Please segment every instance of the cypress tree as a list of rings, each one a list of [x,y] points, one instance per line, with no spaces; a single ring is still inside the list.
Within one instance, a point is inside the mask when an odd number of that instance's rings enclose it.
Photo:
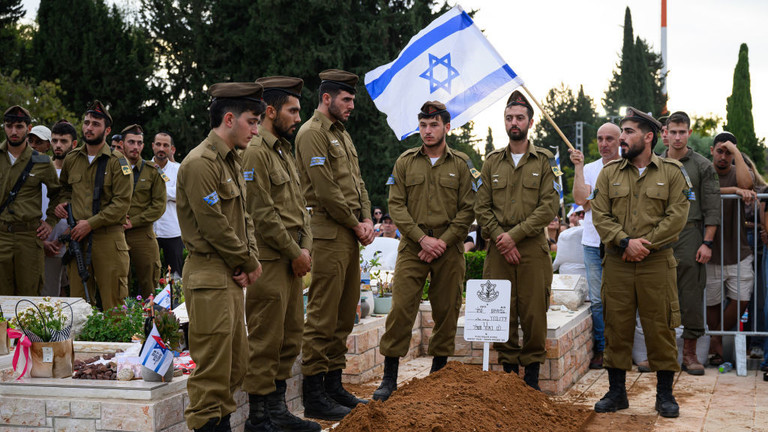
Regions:
[[[734,134],[738,141],[738,147],[750,156],[760,171],[765,165],[765,154],[763,144],[758,142],[755,132],[752,110],[751,86],[747,45],[743,43],[740,47],[738,59],[734,72],[732,92],[731,96],[727,98],[727,110],[725,130]]]
[[[486,155],[491,152],[495,150],[494,144],[493,141],[492,131],[491,127],[488,127],[488,131],[486,139],[486,143],[485,148],[484,155]]]

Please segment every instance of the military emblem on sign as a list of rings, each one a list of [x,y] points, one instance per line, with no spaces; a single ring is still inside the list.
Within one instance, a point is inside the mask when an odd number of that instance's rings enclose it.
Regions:
[[[491,302],[498,298],[499,293],[496,289],[496,284],[491,283],[489,279],[486,283],[482,284],[480,289],[477,294],[480,299],[485,302]]]

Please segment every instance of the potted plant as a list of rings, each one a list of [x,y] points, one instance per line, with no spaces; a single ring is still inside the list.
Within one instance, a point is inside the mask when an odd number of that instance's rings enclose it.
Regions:
[[[51,298],[43,298],[42,302],[35,304],[29,300],[23,299],[16,303],[16,316],[13,320],[13,326],[19,329],[24,338],[29,340],[29,350],[30,358],[27,364],[31,366],[30,377],[55,378],[71,377],[73,372],[74,351],[71,333],[73,313],[70,305],[61,301],[51,302]],[[26,302],[32,306],[19,312],[19,305]],[[68,317],[63,308],[67,307],[71,310]],[[20,341],[19,344],[28,345]]]
[[[153,316],[147,318],[145,325],[145,335],[148,335],[152,331],[153,323],[156,327],[164,345],[173,351],[179,351],[182,338],[179,321],[172,312],[164,308],[155,308]],[[169,367],[165,374],[161,376],[149,368],[142,366],[142,380],[152,382],[170,382],[173,377],[174,367]]]
[[[392,304],[392,292],[393,284],[391,280],[392,274],[390,271],[383,271],[384,277],[380,277],[381,272],[377,269],[376,275],[378,281],[377,288],[377,295],[374,300],[374,313],[379,314],[387,314],[390,312]]]

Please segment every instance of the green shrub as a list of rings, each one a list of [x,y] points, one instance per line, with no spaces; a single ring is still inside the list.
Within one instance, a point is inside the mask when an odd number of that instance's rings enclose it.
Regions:
[[[483,272],[484,262],[486,257],[487,251],[478,251],[476,252],[467,252],[464,254],[466,263],[465,284],[467,280],[474,279],[483,279]]]
[[[121,307],[116,307],[111,310],[105,312],[101,312],[94,308],[93,312],[89,317],[77,340],[103,342],[131,342],[132,337],[136,334],[143,336],[144,315],[141,302],[128,298],[125,305]]]

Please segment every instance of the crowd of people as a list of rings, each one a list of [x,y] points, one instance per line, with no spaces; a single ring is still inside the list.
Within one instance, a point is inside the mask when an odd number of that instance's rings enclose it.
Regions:
[[[536,390],[546,351],[546,321],[553,270],[550,250],[563,257],[576,241],[584,261],[572,271],[582,271],[588,281],[595,341],[591,368],[607,367],[611,389],[594,408],[601,413],[628,407],[624,374],[632,367],[631,350],[636,315],[645,331],[649,370],[657,371],[657,410],[666,418],[680,415],[671,384],[678,365],[674,328],[684,325],[683,369],[696,376],[705,373],[695,354],[697,341],[709,329],[733,327],[752,297],[752,255],[740,205],[754,202],[758,175],[738,150],[736,137],[725,131],[714,138],[711,162],[687,147],[691,119],[678,111],[663,122],[630,107],[619,126],[608,122],[597,131],[601,159],[585,165],[583,153],[573,149],[575,206],[569,214],[567,230],[558,219],[558,174],[552,153],[529,142],[534,112],[526,97],[517,90],[510,95],[503,113],[509,144],[488,154],[480,171],[466,154],[446,146],[451,117],[444,103],[426,101],[417,116],[421,144],[399,156],[387,181],[389,214],[371,204],[359,168],[357,150],[345,125],[353,111],[358,77],[344,70],[321,71],[317,109],[302,125],[300,117],[302,78],[273,76],[246,83],[220,83],[210,86],[210,132],[179,164],[173,161],[175,149],[171,133],[158,131],[151,140],[153,160],[141,159],[146,133],[141,125],[129,125],[106,144],[113,122],[106,106],[96,100],[83,115],[82,144],[71,122],[32,126],[32,116],[23,106],[8,107],[3,116],[6,141],[0,144],[0,244],[0,295],[61,295],[62,280],[67,278],[71,297],[85,297],[109,310],[127,297],[130,267],[142,295],[152,294],[160,276],[160,250],[174,273],[181,274],[189,318],[189,351],[198,365],[188,380],[187,426],[196,430],[229,430],[229,418],[236,408],[233,391],[242,387],[249,395],[248,431],[320,431],[319,424],[294,416],[285,405],[286,383],[297,355],[301,355],[304,417],[337,421],[364,402],[343,388],[347,336],[354,324],[360,282],[359,249],[379,236],[400,239],[393,283],[393,304],[379,348],[385,360],[383,381],[372,397],[384,401],[396,390],[400,357],[406,356],[425,281],[431,277],[429,293],[435,326],[428,345],[434,373],[452,356],[463,291],[466,251],[487,250],[482,277],[511,281],[510,341],[494,345],[504,371],[518,374],[522,365],[525,383]],[[81,245],[82,260],[63,258],[67,240]],[[717,336],[712,337],[710,365],[723,361],[722,346]],[[302,311],[302,277],[311,272],[306,318]],[[669,148],[661,157],[652,152],[659,133]],[[722,222],[720,194],[738,194],[743,200],[724,200]],[[721,298],[720,279],[725,279],[726,298]]]

